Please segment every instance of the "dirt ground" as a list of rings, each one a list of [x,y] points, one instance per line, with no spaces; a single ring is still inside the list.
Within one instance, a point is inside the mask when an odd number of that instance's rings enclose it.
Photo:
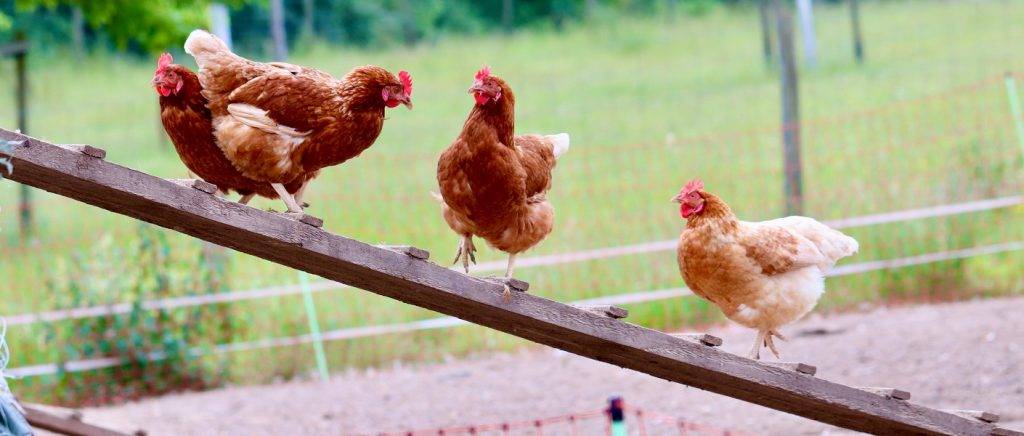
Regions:
[[[169,396],[116,407],[84,410],[85,420],[128,431],[144,427],[150,435],[271,434],[351,434],[534,419],[601,408],[608,395],[620,394],[633,406],[721,428],[741,430],[756,434],[837,434],[841,429],[550,349],[538,349],[450,363],[337,374],[329,381],[298,381],[265,386],[231,387],[215,391]],[[1002,426],[1024,431],[1024,298],[1016,298],[897,308],[881,308],[826,317],[815,316],[782,330],[792,339],[781,348],[786,361],[801,361],[818,366],[818,377],[850,385],[897,387],[912,392],[912,402],[939,408],[987,410],[1000,413]],[[709,331],[725,339],[724,350],[744,354],[752,342],[753,333],[733,325],[722,325]],[[544,434],[568,434],[568,430],[551,429]]]

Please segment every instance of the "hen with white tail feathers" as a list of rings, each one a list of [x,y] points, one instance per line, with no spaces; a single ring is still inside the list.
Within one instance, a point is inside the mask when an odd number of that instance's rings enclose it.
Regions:
[[[824,276],[839,259],[855,254],[859,247],[856,240],[811,218],[795,216],[760,222],[746,222],[738,220],[726,203],[720,198],[706,191],[700,180],[692,180],[672,199],[680,204],[680,214],[687,222],[686,229],[681,233],[676,257],[684,280],[693,292],[717,305],[730,320],[759,331],[749,357],[756,359],[760,357],[760,348],[765,345],[778,357],[773,337],[785,338],[777,329],[801,318],[814,307],[824,291]]]
[[[185,43],[185,51],[194,57],[199,67],[198,76],[213,119],[214,136],[228,160],[246,177],[271,184],[294,213],[302,210],[282,184],[356,157],[373,144],[383,127],[385,109],[404,104],[411,108],[412,79],[404,70],[396,76],[379,66],[356,67],[339,80],[326,73],[310,68],[280,62],[264,63],[251,61],[232,53],[224,43],[208,32],[197,30],[191,33]]]
[[[551,186],[552,172],[558,158],[569,150],[569,134],[541,135],[514,135],[514,96],[508,84],[485,67],[477,73],[470,92],[476,101],[459,136],[441,155],[438,163],[437,176],[440,189],[443,216],[446,222],[461,238],[455,261],[461,261],[467,272],[470,261],[475,261],[474,236],[482,238],[490,245],[510,255],[505,277],[511,279],[516,256],[541,242],[553,229],[554,211],[546,195]]]

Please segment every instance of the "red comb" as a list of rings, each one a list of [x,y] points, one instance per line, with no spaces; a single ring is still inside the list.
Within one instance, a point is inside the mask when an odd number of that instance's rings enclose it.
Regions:
[[[410,74],[405,70],[399,72],[398,76],[403,86],[406,96],[411,96],[412,92],[412,82]]]
[[[489,66],[485,65],[476,73],[475,78],[478,81],[482,81],[489,77],[490,75],[490,70]]]
[[[687,183],[684,187],[684,191],[688,193],[696,191],[702,191],[704,188],[704,184],[699,178],[695,178]]]
[[[164,52],[159,58],[157,71],[162,70],[169,65],[173,63],[173,59],[172,54]]]

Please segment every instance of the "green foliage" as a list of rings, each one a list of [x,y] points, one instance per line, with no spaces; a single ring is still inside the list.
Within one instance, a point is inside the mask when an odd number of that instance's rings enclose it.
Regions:
[[[207,23],[206,10],[211,0],[150,0],[144,1],[124,0],[93,1],[89,0],[0,0],[0,31],[11,30],[9,13],[15,18],[13,29],[40,31],[39,27],[58,22],[63,30],[69,31],[70,9],[81,8],[85,23],[92,31],[101,31],[103,36],[110,39],[116,47],[123,50],[129,48],[150,52],[158,51],[172,45],[177,45],[188,32],[197,27],[205,27]]]
[[[57,351],[62,367],[56,382],[57,400],[66,405],[100,404],[127,400],[174,391],[206,388],[220,384],[226,375],[224,368],[203,365],[195,356],[219,341],[230,341],[234,327],[229,307],[209,306],[171,310],[143,308],[144,301],[179,295],[221,292],[226,285],[225,261],[221,249],[207,246],[198,253],[184,250],[172,251],[164,231],[145,224],[139,224],[135,236],[116,242],[108,235],[89,251],[56,263],[47,282],[49,291],[58,298],[58,306],[65,308],[87,307],[126,301],[132,305],[128,313],[81,319],[47,325],[47,340]],[[85,372],[64,372],[64,363],[78,359],[118,358],[125,363],[112,368]]]

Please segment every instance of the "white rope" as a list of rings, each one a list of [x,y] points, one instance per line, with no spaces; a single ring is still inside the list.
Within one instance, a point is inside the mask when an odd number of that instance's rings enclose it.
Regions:
[[[0,396],[12,396],[6,381],[7,375],[5,374],[5,370],[10,359],[10,352],[9,347],[6,341],[6,335],[7,327],[6,320],[2,317],[0,317]]]

